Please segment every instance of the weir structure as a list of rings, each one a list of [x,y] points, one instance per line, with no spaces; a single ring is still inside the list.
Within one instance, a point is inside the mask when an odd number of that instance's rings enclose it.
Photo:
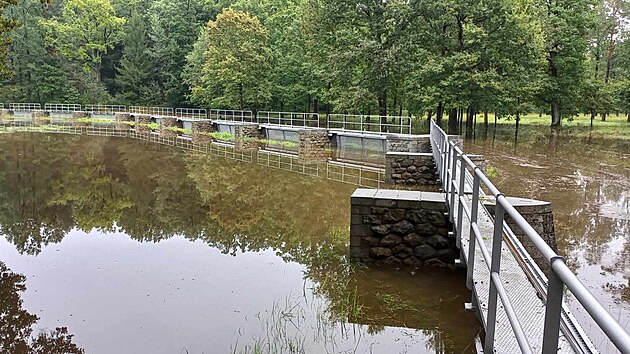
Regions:
[[[340,117],[328,115],[326,124],[319,121],[319,116],[310,113],[233,111],[220,110],[172,109],[164,107],[85,106],[83,111],[74,110],[78,105],[46,105],[50,110],[42,110],[39,104],[11,103],[8,109],[0,108],[0,128],[22,131],[131,137],[303,174],[322,177],[371,189],[357,188],[351,199],[350,255],[354,258],[399,266],[447,266],[455,264],[466,268],[466,284],[473,294],[467,307],[476,312],[485,329],[485,335],[478,345],[479,351],[489,353],[597,353],[596,349],[562,300],[566,292],[572,294],[611,342],[621,353],[630,353],[630,337],[578,279],[556,252],[550,203],[507,197],[484,175],[483,158],[465,154],[458,137],[448,136],[431,120],[429,135],[413,135],[402,117],[360,116],[349,125],[350,115],[341,116],[341,128],[333,127]],[[353,160],[352,152],[330,158],[333,148],[353,146],[363,154],[365,150],[380,156],[380,164]],[[234,141],[223,141],[214,137],[213,133],[230,133],[238,138]],[[389,185],[413,190],[384,189]]]

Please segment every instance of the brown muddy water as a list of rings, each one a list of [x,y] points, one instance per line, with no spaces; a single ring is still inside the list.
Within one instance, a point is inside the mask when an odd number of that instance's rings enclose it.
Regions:
[[[67,352],[104,353],[225,353],[257,352],[286,353],[431,353],[472,352],[481,327],[472,313],[465,312],[463,304],[471,299],[461,271],[426,269],[399,271],[361,267],[348,261],[350,196],[356,187],[253,164],[189,153],[179,149],[128,138],[121,138],[17,133],[0,135],[0,319],[0,352],[22,353],[38,348],[47,353],[64,347]]]
[[[494,132],[491,127],[490,132],[478,131],[474,139],[465,143],[465,151],[485,155],[491,166],[490,170],[491,178],[503,193],[509,195],[550,201],[553,207],[559,252],[581,280],[628,332],[630,332],[630,140],[578,139],[562,133],[553,136],[548,128],[521,127],[517,139],[513,127],[505,127]],[[616,352],[614,346],[607,342],[575,299],[569,296],[569,306],[601,352]]]

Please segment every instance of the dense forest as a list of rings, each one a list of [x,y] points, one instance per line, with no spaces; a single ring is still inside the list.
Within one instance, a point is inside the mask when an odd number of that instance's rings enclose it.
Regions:
[[[350,113],[389,115],[412,115],[472,123],[471,115],[493,112],[502,117],[527,112],[550,114],[552,127],[581,112],[606,121],[606,114],[630,112],[630,0],[380,0],[51,0],[9,0],[0,2],[0,72],[1,78],[0,102],[28,102],[136,105]]]

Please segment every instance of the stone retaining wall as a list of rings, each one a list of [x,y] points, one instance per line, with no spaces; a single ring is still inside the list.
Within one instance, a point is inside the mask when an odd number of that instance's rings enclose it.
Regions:
[[[259,144],[258,140],[260,137],[259,124],[252,124],[246,123],[244,124],[239,124],[235,126],[235,149],[238,151],[249,151],[257,149]]]
[[[72,114],[71,120],[73,128],[74,127],[86,127],[90,125],[90,123],[89,122],[85,122],[79,121],[79,119],[83,119],[91,117],[90,116],[90,114],[86,112],[82,111],[73,111]]]
[[[115,129],[118,130],[124,130],[126,131],[131,129],[131,125],[130,124],[122,123],[125,122],[130,122],[134,121],[130,113],[118,112],[116,113],[115,114]]]
[[[438,184],[438,177],[432,153],[404,153],[386,152],[385,175],[385,183],[393,185],[400,185],[416,187],[429,186],[434,186]]]
[[[41,110],[36,110],[31,113],[32,121],[32,125],[35,126],[39,126],[47,124],[50,122],[50,112]]]
[[[160,136],[164,137],[165,138],[175,138],[178,136],[178,132],[168,128],[177,128],[177,118],[175,117],[160,117]]]
[[[133,116],[135,120],[135,131],[138,133],[151,133],[151,129],[148,124],[151,124],[151,116],[147,114],[133,114]]]
[[[298,132],[299,139],[298,156],[298,160],[302,163],[323,163],[327,162],[331,152],[331,145],[327,129],[305,129]]]
[[[357,189],[351,197],[351,225],[350,256],[355,259],[393,265],[422,266],[452,266],[459,253],[454,240],[448,235],[452,227],[446,215],[447,209],[444,194],[428,192],[366,189]]]
[[[192,142],[202,144],[208,144],[212,142],[212,137],[207,134],[215,131],[214,126],[211,121],[192,121]]]
[[[431,152],[431,147],[430,140],[428,135],[412,135],[408,136],[400,135],[387,135],[387,152],[399,152],[422,153],[427,153]]]

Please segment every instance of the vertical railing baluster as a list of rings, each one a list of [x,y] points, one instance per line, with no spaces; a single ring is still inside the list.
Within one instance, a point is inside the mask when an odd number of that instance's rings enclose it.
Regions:
[[[449,216],[452,223],[455,221],[454,218],[453,208],[455,207],[455,197],[456,193],[454,183],[456,180],[457,163],[459,158],[459,154],[457,150],[451,147],[452,153],[452,169],[450,173],[449,180],[450,203],[449,208]]]
[[[547,296],[546,303],[546,307],[542,353],[554,353],[557,351],[558,345],[560,325],[562,306],[564,285],[562,281],[553,269],[553,264],[557,261],[564,262],[563,257],[558,256],[551,259],[548,274]]]
[[[457,195],[458,203],[457,202],[458,208],[458,213],[456,235],[456,244],[459,249],[461,249],[461,239],[463,219],[463,205],[461,201],[462,197],[464,194],[465,177],[465,173],[466,163],[464,159],[464,155],[462,154],[459,159],[460,163],[460,169],[459,186]]]
[[[488,281],[490,282],[489,287],[488,310],[486,325],[486,334],[484,350],[485,353],[493,353],[498,303],[498,295],[496,285],[492,277],[493,272],[494,273],[500,274],[500,267],[504,213],[504,209],[499,200],[504,197],[502,193],[496,196],[495,205],[494,228],[491,257],[490,275]]]
[[[476,167],[473,171],[474,175],[472,195],[471,216],[470,222],[469,239],[469,243],[467,265],[467,273],[466,284],[468,289],[472,291],[474,284],[473,280],[474,268],[474,264],[476,248],[476,239],[473,226],[477,223],[478,215],[479,192],[480,186],[480,180],[477,171],[480,167]]]

